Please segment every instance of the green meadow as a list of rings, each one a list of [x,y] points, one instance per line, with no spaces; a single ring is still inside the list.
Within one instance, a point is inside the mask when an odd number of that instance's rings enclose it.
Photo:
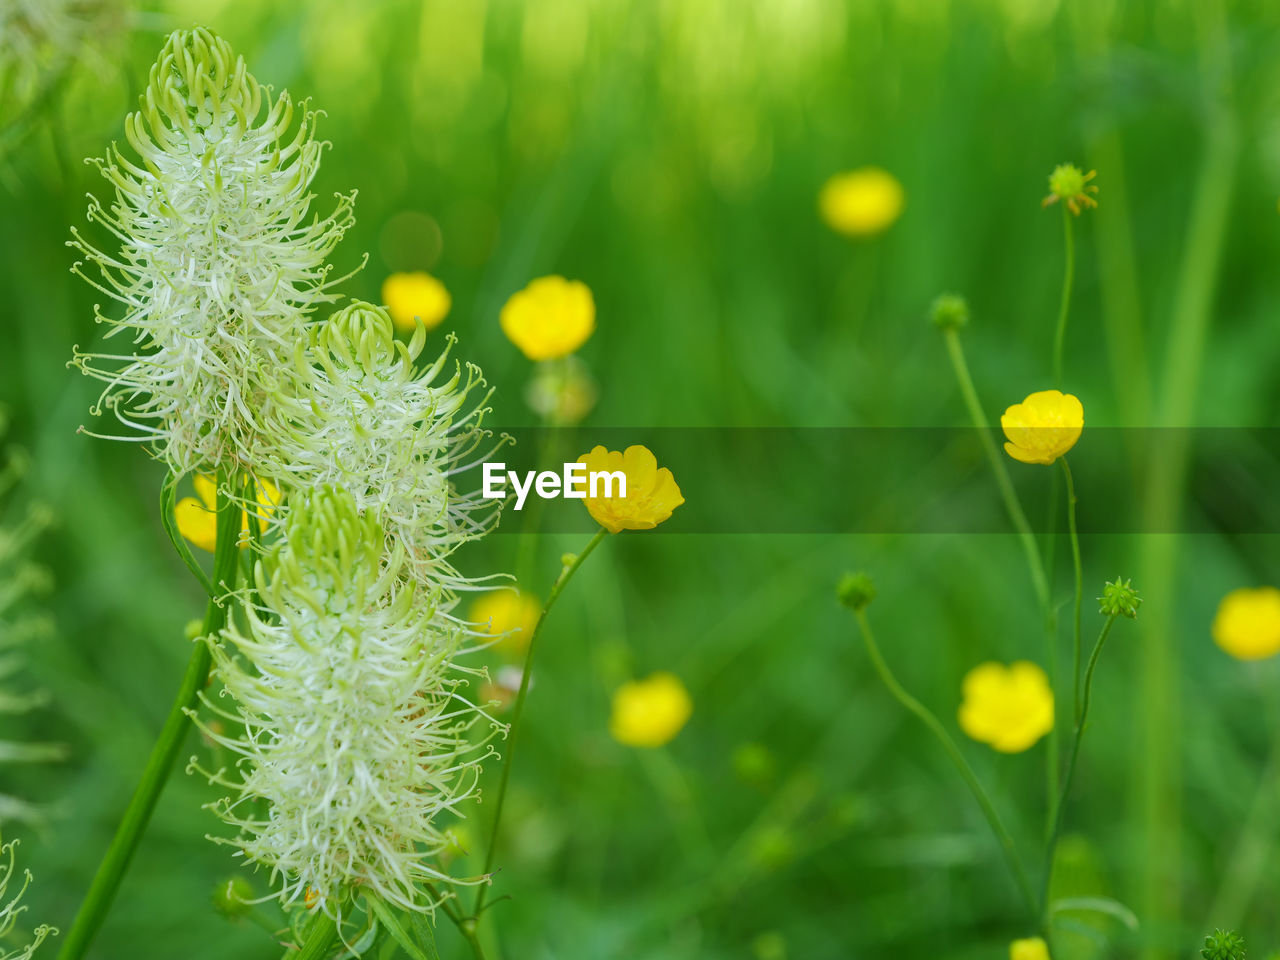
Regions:
[[[319,0],[313,2],[0,0],[0,401],[7,423],[0,450],[24,466],[0,504],[0,622],[46,622],[0,683],[0,742],[60,745],[50,758],[0,764],[0,826],[19,863],[0,909],[33,873],[16,926],[0,942],[18,958],[36,924],[58,927],[35,958],[439,957],[443,960],[795,960],[1194,957],[1215,928],[1239,931],[1255,959],[1280,952],[1280,514],[1274,504],[1280,453],[1280,5],[1260,0]],[[227,41],[262,85],[318,112],[310,220],[354,192],[354,221],[326,259],[335,300],[314,306],[316,325],[351,301],[388,304],[388,277],[425,271],[449,292],[448,313],[413,334],[414,294],[396,342],[478,366],[484,428],[518,441],[500,456],[520,471],[644,443],[685,499],[648,528],[606,534],[575,567],[603,516],[579,503],[532,500],[448,558],[464,578],[511,574],[537,610],[569,572],[538,632],[525,700],[519,692],[525,642],[460,653],[459,695],[489,706],[469,734],[483,763],[478,791],[432,821],[449,842],[423,858],[463,883],[435,912],[398,911],[404,939],[367,903],[367,882],[329,892],[345,909],[345,938],[304,953],[309,893],[281,903],[282,879],[222,842],[238,832],[210,807],[229,793],[199,771],[236,770],[238,725],[207,706],[181,726],[154,810],[84,950],[60,955],[189,667],[208,596],[170,540],[169,466],[144,445],[87,436],[131,434],[110,413],[90,415],[105,385],[70,365],[75,352],[148,355],[129,328],[102,339],[125,308],[76,274],[72,229],[112,257],[124,241],[85,210],[116,195],[93,163],[114,143],[137,164],[125,127],[168,36],[201,25]],[[595,326],[562,357],[531,361],[499,319],[515,294],[543,276],[564,276],[590,289]],[[1084,430],[1026,415],[1045,464],[1005,453],[1001,414],[1051,388],[1079,398]],[[975,692],[974,667],[1033,662],[1052,687],[1000,680]],[[819,198],[833,176],[873,168],[888,175],[867,197]],[[657,673],[678,681],[639,699],[628,728],[617,691]],[[1078,762],[1070,764],[1087,667],[1102,633]],[[1131,580],[1141,607],[1098,612],[1115,581]],[[1059,197],[1048,178],[1067,163],[1094,177]],[[52,520],[26,545],[16,536],[33,505]],[[217,664],[205,698],[235,713]],[[480,489],[476,468],[454,476],[449,496]],[[213,903],[231,879],[254,905]],[[451,615],[485,621],[464,589]],[[176,499],[196,498],[195,471],[177,480]],[[215,555],[194,545],[193,563],[212,575]],[[826,203],[858,207],[843,230]],[[220,554],[234,570],[258,545]],[[1067,450],[1078,515],[1066,508]],[[502,828],[488,860],[498,796]]]

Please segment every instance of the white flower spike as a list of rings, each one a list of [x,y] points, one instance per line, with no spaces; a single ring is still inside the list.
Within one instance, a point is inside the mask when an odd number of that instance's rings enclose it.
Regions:
[[[383,531],[370,511],[361,515],[350,493],[327,486],[291,496],[282,541],[256,568],[261,607],[247,609],[248,631],[231,627],[210,642],[217,674],[238,705],[234,714],[209,706],[245,730],[237,737],[205,729],[205,733],[240,756],[238,778],[222,772],[208,776],[234,793],[212,807],[241,834],[230,841],[250,861],[268,868],[282,881],[279,899],[340,915],[353,894],[364,892],[403,909],[427,910],[435,906],[421,884],[450,878],[434,863],[449,844],[441,818],[475,795],[480,756],[466,732],[482,714],[456,691],[461,682],[451,658],[461,645],[462,629],[438,617],[436,606],[409,574],[403,547],[386,554]]]
[[[332,484],[350,491],[360,512],[371,511],[388,536],[388,548],[403,547],[409,568],[421,584],[432,591],[466,589],[474,583],[461,577],[447,560],[460,543],[489,531],[500,503],[458,490],[459,474],[486,457],[475,452],[491,435],[481,427],[484,400],[468,402],[472,389],[485,387],[478,368],[448,363],[448,348],[425,369],[416,367],[427,333],[421,325],[409,345],[396,339],[392,320],[385,309],[357,300],[314,328],[309,350],[299,346],[296,359],[299,380],[307,383],[307,401],[294,409],[278,408],[279,418],[271,423],[278,460],[262,469],[288,487],[301,488]]]
[[[295,106],[286,92],[272,98],[225,42],[205,29],[174,32],[152,69],[139,111],[126,118],[125,134],[138,159],[130,159],[115,145],[97,165],[115,192],[108,205],[91,198],[88,215],[119,240],[119,252],[104,252],[74,230],[71,243],[102,276],[92,280],[79,262],[73,269],[125,309],[119,320],[97,311],[97,319],[128,344],[120,354],[75,352],[74,364],[107,384],[91,412],[112,411],[127,429],[125,438],[145,442],[177,473],[253,466],[266,442],[260,426],[276,405],[299,394],[292,357],[297,342],[306,340],[309,313],[319,304],[335,299],[326,259],[352,222],[352,196],[339,197],[334,212],[324,219],[310,214],[310,186],[318,168],[323,144],[314,138],[316,113],[303,109],[295,128]]]

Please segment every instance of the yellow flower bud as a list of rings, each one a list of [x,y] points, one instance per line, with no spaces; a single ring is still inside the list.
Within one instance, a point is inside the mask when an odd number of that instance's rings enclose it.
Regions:
[[[521,657],[527,649],[542,608],[536,598],[515,590],[498,590],[480,596],[473,604],[470,611],[470,619],[481,631],[500,638],[496,645],[502,653],[515,657]]]
[[[609,451],[603,446],[597,446],[576,461],[586,465],[588,474],[603,472],[611,473],[620,472],[625,475],[626,497],[617,496],[618,485],[613,483],[612,496],[603,496],[604,484],[598,485],[595,497],[589,484],[585,504],[591,516],[611,533],[617,533],[624,529],[640,530],[653,528],[670,517],[674,509],[685,502],[670,470],[658,467],[654,454],[642,445],[632,445],[623,452]]]
[[[881,168],[869,166],[834,175],[824,184],[819,197],[819,209],[824,220],[833,230],[851,236],[869,236],[883,232],[899,218],[904,207],[905,197],[902,186],[896,178]]]
[[[657,748],[670,742],[682,729],[692,713],[692,701],[682,682],[673,673],[657,672],[645,679],[626,683],[614,693],[609,731],[613,738],[624,745],[649,748]]]
[[[390,274],[383,283],[382,298],[396,328],[405,333],[413,333],[416,328],[416,321],[420,320],[425,328],[431,329],[439,325],[450,311],[452,303],[451,296],[442,281],[424,272],[409,272]]]
[[[1046,943],[1040,936],[1012,941],[1010,948],[1010,960],[1050,960],[1050,954]]]
[[[1280,590],[1270,586],[1256,588],[1239,588],[1226,595],[1221,602],[1212,624],[1212,636],[1218,646],[1233,657],[1243,660],[1256,660],[1268,658],[1280,652]]]
[[[988,744],[1000,752],[1015,753],[1027,750],[1052,729],[1054,721],[1054,703],[1052,690],[1045,672],[1035,663],[1020,661],[1008,666],[994,662],[982,663],[967,674],[963,682],[963,700],[957,717],[962,730],[974,740]]]
[[[595,330],[595,304],[590,290],[585,284],[553,275],[532,280],[527,287],[511,296],[500,312],[500,325],[505,335],[532,361],[550,360],[571,354],[582,346]]]
[[[1075,396],[1055,390],[1033,392],[1021,403],[1010,406],[1001,417],[1001,425],[1008,440],[1004,445],[1007,453],[1014,459],[1031,464],[1051,464],[1064,455],[1075,445],[1081,435],[1084,423],[1083,406]]]

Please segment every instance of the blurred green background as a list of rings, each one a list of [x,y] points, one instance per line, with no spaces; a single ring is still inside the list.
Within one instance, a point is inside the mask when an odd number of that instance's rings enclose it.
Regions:
[[[1101,206],[1076,222],[1079,263],[1066,375],[1092,426],[1275,425],[1280,398],[1280,5],[1216,0],[496,0],[193,2],[111,8],[1,160],[0,399],[14,416],[10,436],[35,457],[26,495],[51,503],[59,519],[37,551],[54,576],[55,637],[32,652],[31,677],[53,694],[50,709],[6,723],[25,735],[68,742],[69,762],[3,774],[5,788],[54,807],[46,830],[12,829],[35,876],[29,918],[67,926],[137,776],[189,652],[182,628],[202,610],[199,589],[172,552],[156,513],[162,469],[135,447],[78,437],[94,386],[66,366],[73,345],[95,342],[94,291],[69,273],[68,231],[104,184],[83,160],[119,137],[166,32],[198,22],[226,36],[260,80],[314,101],[329,148],[315,187],[321,210],[335,191],[358,190],[357,221],[335,258],[344,270],[370,259],[343,291],[375,302],[391,270],[430,269],[453,292],[453,310],[430,342],[452,330],[494,387],[494,425],[535,424],[522,396],[531,370],[497,326],[500,305],[532,277],[553,272],[584,280],[596,295],[599,329],[581,352],[602,392],[585,426],[949,426],[967,421],[927,304],[944,289],[966,294],[975,316],[964,342],[989,417],[1046,383],[1062,266],[1061,215],[1040,209],[1047,173],[1060,161],[1098,168]],[[879,685],[832,587],[848,566],[871,570],[881,591],[871,613],[887,656],[907,684],[953,728],[961,676],[980,660],[1046,659],[1035,600],[1013,536],[699,536],[656,533],[615,537],[591,559],[549,622],[517,761],[496,903],[486,920],[496,958],[654,958],[1000,957],[1025,930],[996,846],[946,758]],[[1280,947],[1280,871],[1273,848],[1280,796],[1280,706],[1275,663],[1238,664],[1211,644],[1208,623],[1227,589],[1280,578],[1274,537],[1092,537],[1084,542],[1086,598],[1120,571],[1148,597],[1137,625],[1121,624],[1104,661],[1060,866],[1060,893],[1117,897],[1140,915],[1140,932],[1100,921],[1062,941],[1070,957],[1189,955],[1209,926],[1239,924],[1258,957]],[[278,957],[263,930],[215,916],[208,901],[236,863],[203,835],[219,829],[204,782],[179,773],[171,783],[93,955],[100,957]],[[692,721],[666,751],[646,755],[608,737],[609,692],[622,679],[660,669],[678,673],[695,700]],[[882,237],[849,242],[817,217],[816,194],[831,173],[874,162],[904,183],[906,212]],[[1010,758],[968,741],[962,744],[1036,868],[1044,811],[1044,746]],[[1154,520],[1186,516],[1176,450],[1159,470],[1134,475]],[[519,538],[499,534],[462,557],[467,574],[515,569]],[[536,539],[531,590],[543,596],[576,535]],[[479,806],[466,827],[479,851],[491,808]],[[462,941],[442,922],[441,955],[464,957]],[[1069,597],[1069,562],[1059,553],[1054,597]]]

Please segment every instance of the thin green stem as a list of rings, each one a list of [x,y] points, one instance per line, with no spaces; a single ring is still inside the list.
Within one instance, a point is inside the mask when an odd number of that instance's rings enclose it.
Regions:
[[[189,723],[188,711],[196,705],[198,695],[207,682],[211,658],[208,646],[202,639],[194,643],[181,684],[131,800],[58,954],[59,960],[81,960],[107,914],[171,772],[186,735]],[[218,477],[216,547],[213,582],[231,591],[235,586],[241,510],[233,498],[224,495],[225,477]],[[227,607],[212,598],[208,604],[202,628],[202,638],[219,630],[226,624]]]
[[[1072,475],[1066,457],[1059,458],[1066,482],[1069,533],[1073,558],[1075,583],[1073,637],[1073,694],[1072,701],[1075,721],[1079,724],[1081,718],[1080,685],[1081,641],[1082,628],[1081,624],[1083,593],[1083,580],[1081,556],[1077,526],[1076,504],[1077,498]]]
[[[527,698],[534,655],[547,616],[569,581],[587,558],[607,535],[607,531],[601,527],[583,550],[564,565],[550,592],[532,632],[523,665],[521,682],[515,702],[504,755],[492,827],[482,873],[487,875],[492,872],[515,746]],[[483,910],[489,886],[487,882],[479,887],[471,920],[478,918]],[[473,948],[478,948],[478,944],[473,943]]]
[[[1020,539],[1042,616],[1046,635],[1048,671],[1051,684],[1056,686],[1058,672],[1057,628],[1056,613],[1052,606],[1045,563],[1013,485],[1005,462],[997,445],[973,383],[958,332],[953,328],[947,328],[944,333],[948,354],[970,418],[980,437],[1008,515]],[[1048,735],[1046,758],[1046,777],[1049,796],[1057,795],[1060,739],[1056,723]],[[1046,836],[1050,828],[1050,819],[1046,817]]]
[[[462,920],[458,927],[470,947],[476,960],[486,960],[485,953],[478,937],[476,918],[472,917]]]
[[[973,424],[978,431],[1008,515],[1022,543],[1036,595],[1041,607],[1047,609],[1049,602],[1049,589],[1042,559],[1036,545],[1035,539],[991,430],[990,424],[983,410],[970,374],[958,333],[955,329],[947,329],[944,333],[948,352],[963,398]]]
[[[1075,264],[1074,242],[1072,216],[1066,203],[1061,203],[1064,235],[1064,274],[1053,348],[1053,382],[1060,390],[1063,382],[1063,358],[1074,276]]]
[[[338,933],[336,921],[321,910],[313,918],[307,932],[306,939],[299,948],[288,947],[281,960],[321,960],[328,955],[330,949]]]
[[[1043,925],[1048,926],[1048,902],[1058,841],[1061,833],[1063,811],[1071,789],[1089,709],[1093,677],[1100,655],[1118,615],[1112,613],[1104,623],[1093,649],[1086,670],[1083,689],[1083,697],[1075,727],[1072,746],[1061,791],[1054,803],[1052,816],[1053,828],[1047,843],[1041,898],[1041,914]]]
[[[864,611],[856,610],[855,616],[870,658],[881,679],[894,697],[910,712],[917,716],[937,739],[958,770],[980,807],[999,843],[1019,889],[1032,916],[1036,915],[1036,902],[1029,879],[1012,839],[988,795],[957,745],[933,712],[904,689],[898,681],[881,654]]]

